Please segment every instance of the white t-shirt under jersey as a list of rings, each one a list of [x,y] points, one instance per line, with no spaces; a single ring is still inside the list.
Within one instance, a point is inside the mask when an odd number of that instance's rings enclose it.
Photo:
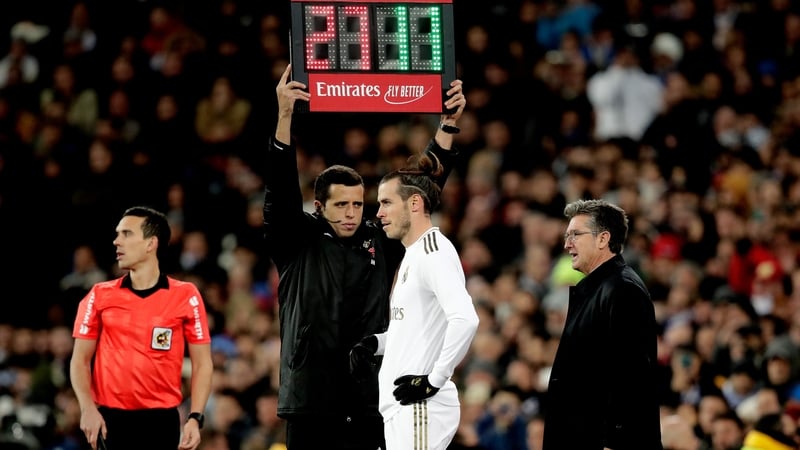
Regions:
[[[393,398],[394,380],[403,375],[429,375],[429,382],[441,390],[430,400],[452,405],[458,405],[458,395],[455,385],[450,379],[456,367],[468,351],[478,325],[478,317],[465,285],[465,277],[458,254],[451,242],[435,227],[431,227],[418,240],[407,248],[397,274],[391,296],[391,319],[387,332],[378,336],[379,343],[378,354],[385,354],[379,374],[380,411],[386,422],[400,409],[400,404]]]

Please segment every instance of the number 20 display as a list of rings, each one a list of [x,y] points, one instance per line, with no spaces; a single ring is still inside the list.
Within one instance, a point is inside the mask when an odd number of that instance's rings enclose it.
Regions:
[[[403,2],[385,0],[359,1],[342,0],[335,2],[315,0],[292,0],[292,77],[307,84],[312,95],[307,110],[314,111],[421,112],[441,112],[450,81],[456,79],[453,42],[453,19],[452,0],[414,0]]]

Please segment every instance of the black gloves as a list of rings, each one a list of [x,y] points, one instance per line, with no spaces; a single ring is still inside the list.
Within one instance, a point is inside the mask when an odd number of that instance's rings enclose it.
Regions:
[[[369,378],[377,364],[375,357],[375,353],[378,347],[378,340],[376,336],[371,335],[364,338],[352,347],[349,354],[349,364],[350,372],[358,382],[362,382]]]
[[[433,386],[429,383],[427,375],[405,375],[398,378],[394,381],[394,385],[398,386],[393,392],[395,399],[399,401],[402,405],[406,405],[418,402],[431,397],[439,391],[439,388]]]

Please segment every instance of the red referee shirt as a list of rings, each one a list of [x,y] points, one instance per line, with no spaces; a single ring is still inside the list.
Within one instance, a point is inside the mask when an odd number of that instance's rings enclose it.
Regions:
[[[163,286],[143,299],[132,292],[128,276],[96,284],[80,303],[73,328],[73,338],[97,340],[92,379],[93,400],[99,405],[127,410],[176,407],[182,402],[181,373],[186,344],[209,344],[210,339],[206,313],[201,295],[194,284],[162,276],[158,283]]]

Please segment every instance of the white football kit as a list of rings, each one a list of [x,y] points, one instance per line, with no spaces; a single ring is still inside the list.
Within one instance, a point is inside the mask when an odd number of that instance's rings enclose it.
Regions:
[[[379,344],[377,354],[384,354],[379,375],[379,408],[385,423],[387,450],[444,449],[454,437],[460,418],[460,409],[457,389],[450,377],[469,349],[478,325],[478,317],[465,285],[465,277],[457,251],[450,241],[436,227],[432,227],[407,249],[397,273],[391,296],[391,319],[387,332],[377,335]],[[404,375],[427,375],[430,384],[441,389],[432,397],[422,402],[403,406],[393,397],[394,380]]]

